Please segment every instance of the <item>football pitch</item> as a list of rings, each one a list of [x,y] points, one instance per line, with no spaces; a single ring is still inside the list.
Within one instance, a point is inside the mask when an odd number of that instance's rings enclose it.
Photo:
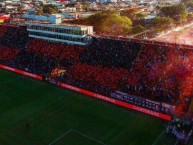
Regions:
[[[135,111],[129,110],[80,94],[54,86],[50,84],[29,78],[11,72],[0,70],[0,145],[168,145],[176,145],[176,140],[171,137],[166,137],[164,129],[161,120]]]

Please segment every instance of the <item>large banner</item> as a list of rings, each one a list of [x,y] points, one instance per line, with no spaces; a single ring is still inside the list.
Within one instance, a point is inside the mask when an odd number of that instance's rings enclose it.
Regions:
[[[0,63],[0,68],[3,69],[7,70],[20,74],[33,78],[40,80],[42,80],[42,77],[34,74],[30,73],[20,70],[6,66],[5,66],[1,64]]]
[[[114,91],[116,92],[111,93],[111,97],[127,103],[142,107],[143,108],[148,108],[146,109],[158,112],[162,112],[162,113],[171,115],[174,114],[175,106],[170,104],[159,102],[158,102],[151,100],[147,99],[137,96],[133,96],[123,92],[118,91]]]
[[[121,101],[108,97],[101,95],[98,94],[93,92],[82,89],[72,86],[68,85],[69,84],[61,83],[59,82],[57,85],[62,87],[65,88],[75,91],[79,92],[86,95],[99,99],[103,100],[104,101],[112,103],[126,108],[134,110],[145,113],[146,114],[154,116],[158,118],[160,118],[168,121],[171,120],[171,116],[169,115],[165,115],[167,114],[160,113],[153,111],[140,107]]]

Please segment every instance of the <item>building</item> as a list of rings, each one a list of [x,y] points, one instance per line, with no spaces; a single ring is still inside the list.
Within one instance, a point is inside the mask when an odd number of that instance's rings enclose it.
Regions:
[[[90,39],[91,41],[91,35],[93,35],[93,26],[76,25],[68,24],[61,23],[61,17],[59,17],[56,15],[51,15],[49,21],[31,21],[25,22],[25,25],[27,25],[27,30],[29,33],[29,37],[37,38],[46,40],[64,43],[82,45],[87,45],[89,41]]]

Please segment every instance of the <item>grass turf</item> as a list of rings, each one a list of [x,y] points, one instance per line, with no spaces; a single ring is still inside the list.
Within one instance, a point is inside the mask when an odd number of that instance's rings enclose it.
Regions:
[[[164,129],[161,124],[161,120],[130,110],[129,110],[94,99],[78,93],[67,90],[42,82],[21,76],[8,71],[0,70],[0,144],[5,145],[84,145],[97,145],[101,144],[112,145],[152,145],[163,131]],[[159,140],[159,145],[165,145],[166,138],[163,137],[163,139]],[[25,126],[29,122],[29,127]],[[158,143],[153,144],[158,145]]]

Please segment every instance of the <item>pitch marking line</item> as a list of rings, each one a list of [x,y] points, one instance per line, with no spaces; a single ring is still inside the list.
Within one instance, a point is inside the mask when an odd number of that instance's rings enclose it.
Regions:
[[[165,132],[165,130],[163,130],[157,138],[152,145],[156,145],[155,144],[158,140]]]
[[[72,129],[71,129],[65,133],[57,138],[52,142],[48,145],[52,145],[58,141],[66,135],[72,131]]]
[[[93,138],[86,135],[76,130],[72,129],[69,130],[65,133],[60,136],[50,143],[49,145],[53,145],[54,144],[62,138],[71,132],[74,132],[82,136],[94,141],[103,145],[107,145],[106,144]]]
[[[76,130],[73,130],[72,128],[72,132],[74,132],[89,139],[99,143],[103,145],[107,145],[106,144],[93,138],[86,135]]]
[[[176,145],[180,142],[179,141],[178,138],[175,144]]]

